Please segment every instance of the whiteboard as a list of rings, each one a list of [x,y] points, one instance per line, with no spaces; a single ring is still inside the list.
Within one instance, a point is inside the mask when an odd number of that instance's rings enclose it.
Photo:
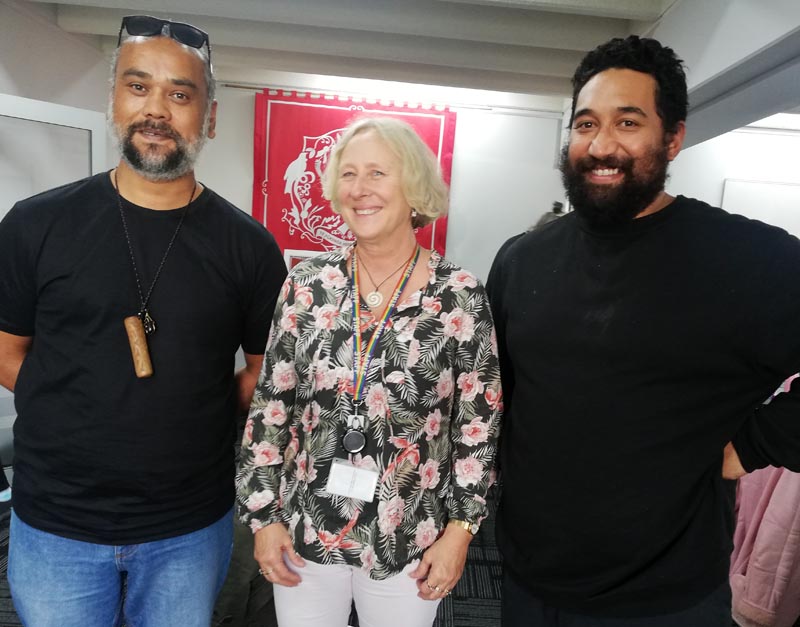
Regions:
[[[741,215],[783,228],[796,237],[800,237],[800,184],[725,179],[723,191],[722,208],[729,212]]]

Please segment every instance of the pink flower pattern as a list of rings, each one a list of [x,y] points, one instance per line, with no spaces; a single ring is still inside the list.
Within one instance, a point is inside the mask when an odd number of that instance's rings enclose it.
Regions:
[[[361,568],[368,573],[374,569],[376,564],[376,556],[374,548],[370,545],[366,545],[358,556],[361,562]]]
[[[455,290],[460,290],[466,288],[475,288],[478,283],[476,277],[471,273],[464,270],[453,273],[448,281],[448,285]]]
[[[246,502],[247,509],[251,512],[259,510],[267,506],[275,500],[275,496],[273,492],[267,488],[261,491],[251,493]]]
[[[263,414],[262,423],[267,426],[272,425],[283,425],[287,418],[286,408],[284,402],[280,400],[270,400],[264,409]]]
[[[476,484],[482,480],[485,471],[484,464],[479,460],[474,457],[470,456],[465,458],[457,460],[455,464],[456,483],[460,486],[465,487]]]
[[[484,385],[480,377],[480,373],[476,371],[466,372],[460,374],[457,381],[457,385],[461,393],[462,398],[466,401],[473,401],[478,394],[482,394],[484,390]]]
[[[282,461],[282,457],[278,448],[276,445],[269,442],[258,442],[251,445],[250,449],[253,455],[253,466],[260,467],[276,464]]]
[[[449,399],[453,393],[454,389],[452,368],[446,368],[440,372],[439,377],[436,383],[435,388],[437,395],[439,399]]]
[[[436,410],[427,415],[423,429],[426,435],[426,439],[429,441],[439,435],[442,418],[441,411],[437,408]]]
[[[436,522],[433,518],[429,517],[418,523],[416,530],[414,542],[419,548],[424,549],[431,545],[437,538],[439,531],[437,527]]]
[[[254,424],[252,418],[248,417],[245,424],[243,436],[243,440],[242,445],[248,448],[252,441]]]
[[[380,501],[378,505],[378,526],[382,535],[387,536],[393,535],[397,526],[403,521],[404,500],[399,496],[395,496],[387,501]]]
[[[300,285],[294,285],[294,295],[297,305],[305,309],[310,308],[313,302],[313,294],[311,288]]]
[[[502,399],[502,391],[491,388],[487,388],[485,391],[485,396],[487,404],[492,410],[498,409],[501,413],[503,408]]]
[[[425,313],[437,315],[441,312],[442,306],[441,299],[434,297],[426,296],[422,298],[422,308]]]
[[[443,312],[440,316],[440,320],[443,325],[445,337],[453,337],[460,343],[471,341],[474,331],[474,321],[470,314],[459,308],[457,308],[450,312]]]
[[[367,408],[367,415],[371,418],[383,418],[387,416],[389,411],[387,390],[382,384],[376,384],[369,387],[366,397],[365,403]]]
[[[484,290],[474,277],[432,252],[428,265],[428,283],[399,303],[381,337],[367,375],[360,415],[364,416],[368,447],[351,459],[355,466],[377,473],[378,484],[373,502],[342,499],[325,491],[333,457],[340,457],[345,416],[353,412],[353,328],[348,263],[351,247],[305,260],[293,269],[281,293],[261,375],[258,382],[245,431],[237,478],[239,516],[253,530],[280,520],[289,526],[297,552],[305,559],[324,563],[347,564],[362,568],[372,579],[387,579],[421,557],[451,518],[479,521],[486,515],[485,494],[493,467],[502,401],[494,331]],[[363,316],[357,328],[366,346],[378,321],[369,314]],[[406,546],[402,559],[394,550]]]
[[[468,424],[461,426],[462,438],[462,442],[466,445],[471,447],[486,442],[489,437],[489,424],[482,421],[480,417],[476,417]]]
[[[297,377],[293,362],[283,361],[274,364],[272,371],[272,386],[277,390],[281,392],[293,389],[297,383]]]
[[[439,465],[434,459],[429,459],[419,467],[420,483],[420,489],[424,490],[428,489],[435,490],[439,484],[440,478]]]
[[[340,314],[338,310],[334,305],[324,305],[320,307],[316,305],[312,310],[315,320],[315,325],[317,329],[324,330],[331,330],[334,326],[336,317]]]
[[[322,287],[325,289],[340,289],[346,287],[348,282],[346,271],[339,267],[329,265],[325,265],[319,272],[318,277]]]
[[[296,310],[294,306],[286,306],[283,310],[283,314],[279,323],[281,331],[290,333],[296,337],[297,335],[297,327]]]

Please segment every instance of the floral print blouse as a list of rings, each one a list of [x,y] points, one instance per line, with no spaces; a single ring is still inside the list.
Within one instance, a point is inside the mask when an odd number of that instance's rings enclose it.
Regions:
[[[316,563],[357,565],[377,580],[397,574],[435,541],[449,519],[478,522],[486,516],[485,496],[493,471],[502,400],[496,339],[486,294],[476,277],[433,253],[428,263],[428,285],[398,303],[377,343],[365,380],[361,415],[366,415],[367,446],[358,454],[348,455],[341,446],[346,416],[353,412],[353,343],[352,284],[347,272],[352,246],[307,260],[295,267],[284,284],[273,321],[263,367],[246,424],[237,478],[240,517],[254,531],[279,520],[287,524],[298,554]],[[345,459],[379,474],[373,502],[326,493],[325,488],[333,458]],[[366,347],[378,321],[362,301],[360,331]]]

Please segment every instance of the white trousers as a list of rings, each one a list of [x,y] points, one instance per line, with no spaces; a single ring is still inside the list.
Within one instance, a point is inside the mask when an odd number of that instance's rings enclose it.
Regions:
[[[351,608],[351,601],[355,602],[360,627],[430,627],[435,619],[439,601],[430,601],[419,598],[415,580],[406,574],[416,567],[416,562],[408,566],[399,574],[382,581],[373,580],[359,568],[345,565],[322,565],[306,560],[306,566],[300,569],[291,564],[286,565],[303,579],[297,587],[273,586],[276,611],[279,627],[346,627]]]

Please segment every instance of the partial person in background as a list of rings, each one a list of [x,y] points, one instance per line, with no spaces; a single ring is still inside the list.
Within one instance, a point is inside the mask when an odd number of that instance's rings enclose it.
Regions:
[[[324,193],[355,236],[357,244],[299,263],[284,284],[245,432],[237,480],[241,516],[255,534],[255,555],[265,577],[273,583],[280,627],[326,627],[346,624],[354,599],[361,627],[422,627],[432,625],[440,600],[452,591],[462,574],[470,541],[487,512],[485,497],[493,468],[501,398],[495,334],[484,289],[473,275],[418,245],[414,230],[444,214],[448,194],[434,156],[410,126],[395,119],[365,118],[348,126],[333,151],[323,179]]]
[[[669,162],[679,155],[684,138],[688,91],[682,63],[671,49],[654,40],[633,36],[609,41],[587,54],[574,74],[570,138],[560,166],[572,212],[544,228],[533,230],[504,248],[494,261],[488,284],[497,329],[506,404],[500,461],[504,481],[497,521],[498,544],[504,558],[503,627],[730,627],[731,593],[727,578],[731,553],[730,504],[722,481],[771,464],[800,471],[800,385],[761,406],[786,377],[800,370],[800,241],[783,230],[681,196],[673,197],[664,190]]]
[[[2,460],[0,460],[0,516],[7,515],[10,509],[12,504],[11,500],[12,496],[12,491],[5,473],[2,469],[3,465]]]
[[[736,524],[730,574],[733,603],[733,616],[739,627],[792,627],[800,617],[800,474],[783,468],[767,467],[756,471],[739,479],[736,496]],[[778,393],[789,392],[795,376],[785,382]]]
[[[534,227],[535,228],[542,226],[551,222],[557,219],[563,215],[563,203],[559,201],[554,201],[552,207],[551,211],[544,213],[537,222]]]
[[[196,180],[193,165],[206,139],[214,137],[216,110],[208,35],[191,25],[145,16],[128,16],[122,20],[113,66],[108,125],[123,154],[116,169],[17,202],[0,225],[0,384],[16,393],[14,507],[11,519],[8,577],[18,615],[28,627],[107,627],[111,625],[207,627],[230,557],[234,474],[233,446],[237,409],[249,404],[261,364],[269,322],[286,269],[274,240],[260,225]],[[234,376],[234,358],[240,344],[247,365]],[[127,596],[122,604],[123,577]]]

